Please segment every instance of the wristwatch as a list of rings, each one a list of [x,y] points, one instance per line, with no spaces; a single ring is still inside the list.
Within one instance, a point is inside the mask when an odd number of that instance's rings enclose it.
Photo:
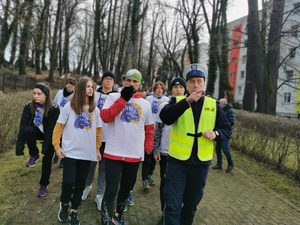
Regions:
[[[214,131],[216,135],[216,136],[215,140],[219,135],[218,131]]]

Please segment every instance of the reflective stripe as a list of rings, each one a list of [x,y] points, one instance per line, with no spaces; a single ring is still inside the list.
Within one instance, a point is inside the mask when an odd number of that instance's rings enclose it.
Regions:
[[[215,125],[216,115],[216,100],[209,98],[205,97],[203,105],[197,132],[195,131],[193,114],[191,108],[187,109],[179,119],[174,124],[170,136],[169,155],[180,160],[187,160],[191,155],[194,137],[186,135],[189,133],[194,134],[207,131],[208,130],[213,130]],[[208,161],[212,159],[214,146],[213,145],[213,141],[207,139],[203,137],[198,137],[198,158],[202,161]],[[177,102],[185,98],[185,96],[176,97]]]

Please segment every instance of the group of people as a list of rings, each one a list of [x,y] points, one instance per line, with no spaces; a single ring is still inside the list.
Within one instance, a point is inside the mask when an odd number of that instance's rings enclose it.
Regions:
[[[115,75],[111,72],[105,72],[101,79],[101,86],[96,86],[92,79],[87,77],[80,78],[74,86],[72,92],[66,87],[57,93],[61,96],[57,102],[52,101],[49,86],[44,83],[37,83],[33,90],[33,100],[25,105],[22,115],[16,148],[16,155],[23,155],[25,142],[28,146],[30,157],[26,167],[33,167],[42,158],[42,175],[37,196],[42,197],[46,195],[51,172],[52,159],[55,151],[58,158],[63,161],[63,174],[58,217],[59,221],[74,224],[79,224],[78,209],[82,201],[87,198],[92,188],[96,167],[98,162],[97,189],[95,200],[98,209],[101,213],[101,220],[103,225],[117,224],[125,224],[123,214],[133,202],[132,191],[136,182],[139,165],[142,164],[142,189],[147,190],[156,183],[152,177],[156,162],[160,163],[160,194],[162,217],[159,223],[169,225],[192,225],[197,206],[201,200],[214,150],[214,141],[221,143],[220,149],[227,153],[228,167],[226,171],[230,172],[234,167],[228,146],[231,135],[231,127],[234,123],[234,117],[229,120],[223,110],[228,103],[205,96],[207,73],[204,67],[199,64],[190,64],[183,72],[183,78],[176,78],[172,81],[169,89],[173,93],[171,98],[164,96],[165,86],[162,82],[157,82],[153,87],[153,95],[147,96],[145,100],[139,91],[142,80],[142,74],[136,69],[129,70],[122,78],[122,88],[118,91],[114,91]],[[217,153],[218,161],[216,168],[222,168],[222,154]],[[42,143],[41,156],[36,144],[38,140]]]

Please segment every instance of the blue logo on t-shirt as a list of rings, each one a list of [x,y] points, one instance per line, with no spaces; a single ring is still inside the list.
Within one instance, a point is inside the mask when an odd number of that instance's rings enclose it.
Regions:
[[[105,101],[105,99],[103,98],[99,98],[97,105],[100,110],[103,108]]]
[[[133,123],[138,123],[140,115],[141,115],[141,109],[139,105],[134,103],[126,103],[126,105],[124,109],[122,111],[121,116],[121,120],[122,122]]]
[[[158,112],[159,104],[160,106],[161,102],[155,101],[153,101],[152,104],[152,113],[155,114]]]
[[[69,98],[67,97],[63,97],[60,103],[60,107],[64,107],[69,101]]]
[[[93,118],[92,114],[89,113],[85,111],[79,115],[77,115],[74,123],[74,127],[77,129],[84,129],[88,130],[91,129],[92,125]]]

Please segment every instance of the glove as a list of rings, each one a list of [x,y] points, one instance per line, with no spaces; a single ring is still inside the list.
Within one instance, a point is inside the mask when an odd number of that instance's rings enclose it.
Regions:
[[[128,86],[130,87],[124,87],[121,92],[121,98],[122,98],[127,102],[129,101],[133,94],[133,86]]]

